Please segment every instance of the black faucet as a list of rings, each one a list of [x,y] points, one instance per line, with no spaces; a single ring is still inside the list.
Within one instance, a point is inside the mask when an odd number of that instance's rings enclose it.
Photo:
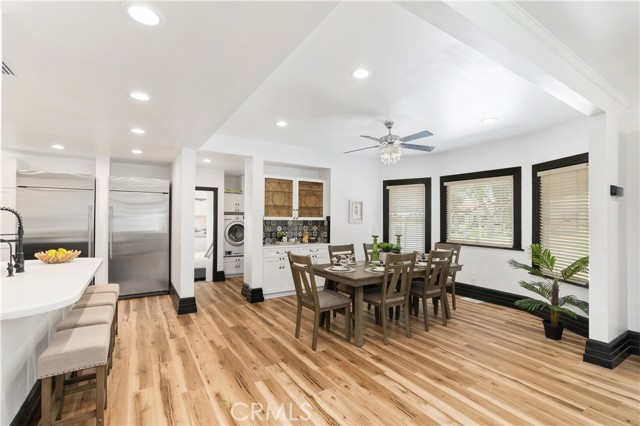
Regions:
[[[15,267],[15,272],[20,273],[24,272],[24,263],[23,240],[24,232],[23,227],[23,223],[21,215],[15,210],[11,208],[7,207],[0,207],[0,211],[7,211],[15,215],[18,221],[18,228],[16,234],[17,238],[13,240],[4,240],[7,242],[16,242],[16,254],[12,256],[14,261]]]
[[[14,268],[13,264],[11,260],[12,256],[12,247],[9,241],[2,239],[0,239],[0,242],[4,242],[8,244],[9,246],[10,254],[10,258],[9,260],[7,269],[8,273],[7,277],[11,277],[15,274],[13,274]]]

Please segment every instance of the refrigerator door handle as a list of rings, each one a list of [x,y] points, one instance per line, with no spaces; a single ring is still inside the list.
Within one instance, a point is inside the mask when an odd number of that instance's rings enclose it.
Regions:
[[[110,206],[109,209],[109,259],[113,258],[112,257],[113,251],[113,206]]]
[[[93,257],[93,252],[94,232],[93,227],[92,212],[93,210],[91,205],[88,205],[88,257]]]

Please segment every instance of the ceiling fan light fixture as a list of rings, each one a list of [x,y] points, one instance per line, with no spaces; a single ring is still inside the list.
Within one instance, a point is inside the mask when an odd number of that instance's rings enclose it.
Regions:
[[[357,69],[352,72],[352,76],[357,79],[363,79],[368,77],[371,75],[371,71],[368,70],[363,68],[359,68],[361,69]]]
[[[382,143],[379,149],[379,157],[381,162],[386,165],[393,164],[397,163],[400,159],[401,155],[401,148],[400,144],[390,143]]]

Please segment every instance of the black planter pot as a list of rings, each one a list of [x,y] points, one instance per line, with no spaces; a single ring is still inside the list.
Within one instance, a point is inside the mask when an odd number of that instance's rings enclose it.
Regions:
[[[563,323],[558,323],[557,327],[552,327],[550,320],[542,320],[546,337],[555,340],[561,340],[563,331],[565,327]]]

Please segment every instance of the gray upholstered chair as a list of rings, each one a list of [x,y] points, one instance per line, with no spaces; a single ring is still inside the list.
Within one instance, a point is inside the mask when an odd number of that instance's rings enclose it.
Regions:
[[[423,278],[414,279],[411,284],[410,294],[414,302],[413,306],[416,316],[419,310],[419,299],[422,299],[425,330],[429,330],[427,303],[427,299],[434,299],[434,315],[437,315],[437,308],[436,299],[439,299],[442,307],[442,322],[446,327],[447,321],[447,309],[445,305],[447,303],[446,288],[446,283],[449,267],[452,257],[452,250],[432,250],[429,255],[428,264]]]
[[[384,343],[388,345],[387,324],[387,317],[386,313],[388,308],[404,306],[405,318],[405,331],[407,337],[411,337],[410,322],[409,315],[410,311],[409,300],[409,293],[411,282],[411,277],[415,265],[416,257],[416,253],[395,254],[391,253],[386,256],[384,274],[381,287],[379,289],[365,290],[363,297],[363,301],[376,307],[376,317],[380,318],[383,330],[383,335]]]
[[[457,264],[459,263],[459,259],[461,247],[461,244],[448,243],[444,243],[436,242],[434,248],[436,250],[452,250],[453,252],[451,263]],[[456,310],[456,296],[455,291],[456,275],[456,271],[449,271],[446,286],[451,288],[452,304],[453,310]]]
[[[345,315],[345,339],[351,340],[351,315],[350,311],[351,303],[351,298],[331,290],[326,290],[318,291],[316,284],[312,261],[310,256],[297,255],[290,252],[288,254],[292,274],[296,290],[297,308],[296,326],[295,337],[299,339],[303,306],[314,312],[314,324],[313,331],[312,350],[316,351],[318,330],[321,322],[321,315],[332,310],[340,309],[344,309]],[[330,326],[330,316],[326,314],[327,330]]]

